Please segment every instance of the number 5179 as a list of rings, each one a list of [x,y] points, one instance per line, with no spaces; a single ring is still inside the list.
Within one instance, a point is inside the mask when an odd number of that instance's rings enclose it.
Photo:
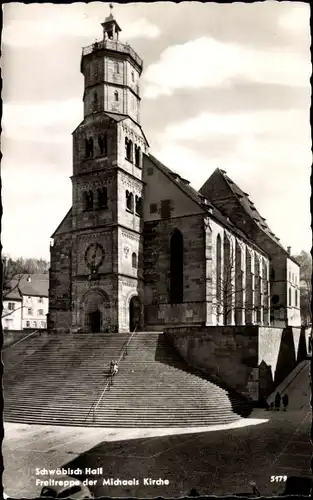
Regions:
[[[272,475],[270,481],[273,482],[285,482],[287,480],[287,476],[282,476]]]

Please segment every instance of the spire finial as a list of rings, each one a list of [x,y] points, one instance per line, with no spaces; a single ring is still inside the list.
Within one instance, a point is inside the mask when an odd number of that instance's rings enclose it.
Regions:
[[[114,7],[112,3],[110,3],[109,6],[110,10],[110,14],[113,15],[113,9]]]

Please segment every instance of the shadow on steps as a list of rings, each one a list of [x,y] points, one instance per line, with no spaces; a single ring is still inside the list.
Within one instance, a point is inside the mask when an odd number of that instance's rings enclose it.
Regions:
[[[158,338],[155,354],[155,361],[167,365],[172,366],[178,369],[196,376],[213,384],[221,388],[226,392],[232,407],[233,412],[245,418],[249,416],[254,408],[252,401],[240,394],[228,388],[225,384],[212,375],[209,375],[198,369],[189,366],[175,348],[166,338],[164,334],[160,334]]]

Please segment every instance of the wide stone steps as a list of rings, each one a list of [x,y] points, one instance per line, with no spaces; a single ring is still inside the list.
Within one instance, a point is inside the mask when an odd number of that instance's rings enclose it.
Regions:
[[[118,360],[122,349],[129,338],[129,334],[105,334],[54,336],[42,345],[33,341],[30,346],[22,342],[5,355],[4,391],[5,395],[4,421],[43,424],[112,427],[147,427],[200,426],[232,422],[241,417],[233,408],[248,405],[235,395],[230,399],[226,391],[209,381],[205,376],[190,369],[173,348],[167,345],[163,334],[155,333],[135,333],[127,350],[127,356],[120,361],[119,372],[113,379],[113,386],[103,394],[103,390],[109,379],[107,370],[111,359]],[[94,415],[93,409],[97,403],[97,409]],[[18,370],[16,370],[16,360],[18,360]],[[22,349],[26,354],[22,356]]]

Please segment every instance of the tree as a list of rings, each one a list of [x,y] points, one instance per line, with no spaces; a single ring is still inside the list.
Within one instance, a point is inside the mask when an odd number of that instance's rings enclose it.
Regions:
[[[234,313],[236,323],[240,323],[240,316],[244,307],[243,298],[243,294],[245,289],[243,281],[243,273],[239,264],[241,259],[240,248],[234,249],[235,245],[231,244],[227,238],[224,238],[223,253],[221,239],[218,237],[216,251],[216,260],[212,270],[212,286],[211,293],[213,310],[217,317],[221,319],[224,325],[230,324],[232,313]]]
[[[303,249],[300,254],[301,255],[296,256],[296,259],[300,265],[300,303],[301,319],[303,324],[307,326],[307,325],[312,324],[312,310],[311,306],[312,294],[312,259],[310,254]]]
[[[218,318],[225,325],[230,324],[233,316],[236,324],[249,323],[260,323],[262,320],[266,325],[269,320],[268,287],[268,264],[261,258],[255,257],[254,259],[247,248],[246,255],[240,244],[225,237],[223,243],[218,235],[216,247],[216,254],[212,269],[211,293],[212,301],[212,309]]]

